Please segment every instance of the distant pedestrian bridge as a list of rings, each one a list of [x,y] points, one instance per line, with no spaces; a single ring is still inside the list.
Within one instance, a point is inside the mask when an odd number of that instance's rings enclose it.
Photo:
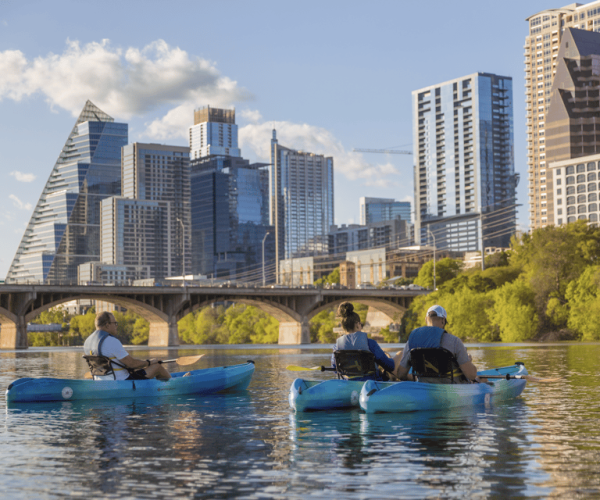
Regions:
[[[27,333],[27,324],[43,311],[72,300],[83,299],[99,300],[125,307],[146,319],[150,323],[149,346],[179,346],[179,339],[177,322],[191,312],[214,303],[228,301],[252,305],[271,315],[279,321],[279,344],[310,344],[309,320],[323,310],[347,300],[364,304],[391,317],[399,313],[403,314],[416,296],[430,293],[426,290],[346,289],[333,289],[265,288],[261,287],[233,288],[186,286],[171,287],[157,286],[116,286],[12,285],[0,285],[0,349],[24,349],[28,348]]]

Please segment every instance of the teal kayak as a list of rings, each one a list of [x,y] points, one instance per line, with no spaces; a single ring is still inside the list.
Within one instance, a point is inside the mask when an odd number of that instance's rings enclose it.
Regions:
[[[522,362],[515,365],[477,372],[480,377],[491,376],[502,376],[506,377],[489,379],[487,383],[463,384],[435,384],[419,382],[386,382],[368,381],[363,384],[359,399],[360,406],[366,413],[399,412],[407,412],[419,410],[438,410],[464,406],[479,405],[489,405],[493,403],[519,396],[525,388],[526,380],[512,377],[526,376],[528,372]]]
[[[298,378],[293,381],[289,393],[289,403],[291,408],[297,411],[325,410],[354,407],[359,407],[359,397],[364,381],[357,381],[336,379],[324,381],[311,381]]]
[[[228,390],[244,390],[249,386],[255,368],[254,362],[249,361],[244,364],[172,373],[169,381],[161,381],[156,379],[115,381],[111,380],[82,380],[47,378],[21,378],[9,384],[6,393],[7,403],[87,400],[101,400],[121,398],[151,397],[193,394],[203,395],[216,393]],[[184,377],[187,372],[191,375]]]

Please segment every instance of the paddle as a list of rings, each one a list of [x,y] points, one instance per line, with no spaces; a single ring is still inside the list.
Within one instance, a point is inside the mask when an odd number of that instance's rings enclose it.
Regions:
[[[165,360],[159,360],[158,364],[172,363],[176,363],[181,366],[185,366],[194,364],[202,358],[205,355],[204,354],[193,356],[187,356],[173,359]],[[86,372],[84,376],[85,379],[91,379],[93,378],[90,372]]]
[[[508,380],[513,379],[523,379],[527,381],[534,382],[558,382],[562,380],[561,378],[539,378],[534,376],[528,375],[513,375],[508,374],[504,375],[480,375],[480,379],[504,379]]]
[[[322,366],[310,367],[312,368],[298,366],[294,365],[289,365],[285,368],[290,371],[335,371],[335,369]]]

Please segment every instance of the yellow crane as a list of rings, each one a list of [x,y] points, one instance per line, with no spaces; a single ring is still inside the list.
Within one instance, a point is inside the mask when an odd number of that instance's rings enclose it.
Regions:
[[[393,150],[389,149],[371,149],[355,148],[354,147],[353,152],[371,153],[394,154],[402,154],[411,155],[414,154],[410,151]]]

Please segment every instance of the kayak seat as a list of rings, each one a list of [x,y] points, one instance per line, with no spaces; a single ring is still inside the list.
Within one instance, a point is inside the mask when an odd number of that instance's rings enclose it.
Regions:
[[[112,375],[116,381],[116,376],[114,372],[112,364],[109,358],[105,356],[84,355],[83,357],[86,361],[90,370],[91,376],[99,376]]]
[[[336,350],[334,354],[337,375],[339,379],[347,378],[375,376],[377,368],[373,352],[362,350]]]
[[[444,384],[466,383],[467,381],[459,367],[458,363],[455,357],[449,350],[440,347],[438,348],[415,348],[410,351],[410,359],[414,376],[421,382]]]

